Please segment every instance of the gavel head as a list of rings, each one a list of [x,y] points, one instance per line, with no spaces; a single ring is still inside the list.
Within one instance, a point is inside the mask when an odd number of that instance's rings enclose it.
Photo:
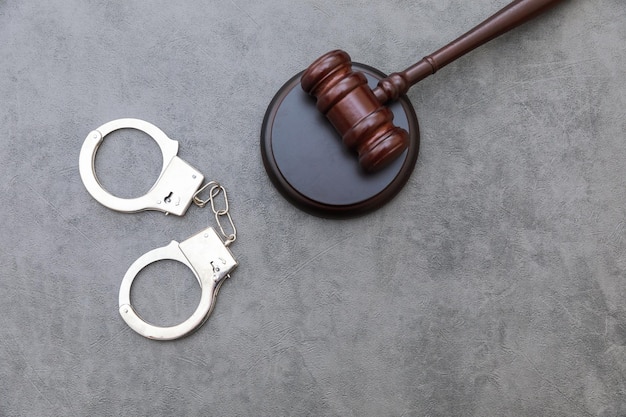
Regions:
[[[359,163],[365,171],[373,172],[386,166],[401,154],[409,146],[409,134],[403,129],[393,125],[393,113],[379,101],[368,85],[366,76],[362,73],[353,71],[350,55],[343,51],[337,50],[325,54],[308,67],[301,77],[301,85],[304,91],[317,98],[317,109],[326,116],[341,136],[345,145],[358,153]]]

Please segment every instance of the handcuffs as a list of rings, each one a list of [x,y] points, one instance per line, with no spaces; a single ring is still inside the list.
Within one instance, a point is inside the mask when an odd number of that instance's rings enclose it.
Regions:
[[[179,216],[184,215],[192,202],[202,208],[209,203],[215,217],[221,236],[211,226],[181,242],[173,241],[166,246],[151,250],[140,257],[129,267],[121,283],[119,295],[119,312],[124,321],[135,331],[145,337],[158,340],[173,340],[187,335],[198,329],[208,318],[214,306],[217,294],[223,282],[236,267],[237,263],[228,247],[236,238],[236,230],[230,214],[226,191],[219,183],[212,181],[201,186],[204,176],[197,170],[177,156],[178,142],[169,138],[162,130],[148,122],[139,119],[125,118],[106,123],[89,133],[82,146],[79,159],[80,176],[87,190],[98,202],[111,209],[122,212],[131,213],[147,210],[155,210]],[[149,135],[157,142],[163,157],[163,167],[157,181],[145,195],[137,198],[124,199],[113,196],[102,187],[95,174],[95,157],[98,149],[107,135],[116,130],[127,128],[136,129]],[[186,320],[178,325],[167,327],[156,326],[143,320],[131,305],[130,294],[133,281],[144,267],[159,260],[174,260],[182,263],[192,270],[202,290],[200,301],[194,313]],[[216,197],[222,193],[224,201],[222,208],[217,208]],[[209,196],[207,200],[200,199],[199,194],[208,188]],[[225,232],[222,220],[227,220],[230,233]]]

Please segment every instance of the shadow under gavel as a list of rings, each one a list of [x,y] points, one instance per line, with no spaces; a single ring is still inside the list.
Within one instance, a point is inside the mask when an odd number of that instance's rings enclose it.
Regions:
[[[380,81],[375,89],[371,89],[364,74],[353,70],[350,56],[345,52],[338,50],[327,53],[311,64],[301,77],[301,85],[304,91],[317,98],[316,106],[329,120],[340,135],[348,148],[356,150],[359,156],[359,162],[363,169],[370,172],[376,171],[386,166],[403,153],[409,144],[409,135],[405,130],[393,125],[393,114],[384,104],[397,99],[406,93],[410,87],[472,50],[537,16],[563,0],[516,0],[466,33],[447,45],[399,73],[394,73]]]

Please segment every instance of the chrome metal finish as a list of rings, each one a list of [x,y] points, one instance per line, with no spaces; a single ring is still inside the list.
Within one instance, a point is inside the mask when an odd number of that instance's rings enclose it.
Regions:
[[[194,202],[198,207],[203,208],[205,207],[207,203],[211,202],[214,197],[216,197],[219,190],[220,184],[215,181],[210,181],[199,188],[196,192],[193,197]],[[199,196],[203,191],[211,186],[209,199],[205,200],[201,199]]]
[[[146,210],[156,210],[182,216],[193,202],[202,208],[209,202],[220,231],[226,242],[221,239],[213,228],[209,227],[180,243],[173,241],[166,246],[152,250],[136,260],[127,271],[121,284],[119,296],[119,312],[126,323],[138,333],[150,339],[165,340],[180,338],[194,331],[204,323],[212,311],[217,294],[222,284],[237,264],[228,247],[236,238],[236,230],[230,214],[226,190],[219,183],[212,181],[200,187],[204,179],[203,175],[177,156],[178,144],[157,127],[143,120],[126,118],[112,121],[89,133],[82,146],[79,159],[79,169],[82,180],[89,193],[102,204],[111,209],[128,213]],[[114,131],[122,128],[130,128],[142,131],[152,137],[161,149],[163,160],[163,168],[153,187],[142,197],[130,199],[117,198],[106,191],[98,181],[95,171],[95,155],[105,136]],[[142,269],[154,262],[166,259],[179,261],[191,269],[199,283],[202,291],[199,305],[191,316],[182,323],[169,327],[156,326],[143,320],[131,305],[130,294],[133,281]],[[224,215],[228,220],[232,233],[227,234],[222,224]],[[223,208],[216,208],[215,198],[223,193]],[[198,195],[209,187],[209,200],[202,200]]]
[[[200,327],[206,320],[212,311],[219,288],[229,274],[238,264],[229,250],[219,237],[213,228],[209,227],[180,243],[173,241],[167,246],[155,249],[143,255],[132,264],[124,276],[120,289],[119,298],[119,312],[126,323],[136,332],[148,338],[158,340],[172,340],[188,335]],[[139,272],[148,265],[154,262],[167,259],[179,261],[191,269],[198,281],[202,290],[200,302],[194,313],[185,321],[175,326],[167,327],[159,327],[146,322],[137,313],[131,305],[130,294],[132,283]]]
[[[178,142],[171,139],[159,128],[143,120],[128,118],[110,121],[89,133],[82,146],[79,159],[79,169],[82,180],[89,193],[99,202],[105,206],[117,211],[129,213],[147,210],[155,210],[180,216],[184,215],[193,200],[194,195],[202,183],[204,178],[202,174],[177,156],[178,148]],[[137,198],[125,199],[119,198],[112,195],[104,189],[98,180],[95,171],[95,157],[98,149],[106,136],[114,130],[130,128],[142,131],[150,136],[156,141],[162,152],[163,162],[161,173],[152,188],[143,196]]]
[[[209,202],[217,224],[222,235],[225,240],[225,246],[228,246],[236,240],[237,236],[237,231],[230,214],[229,203],[227,193],[224,187],[215,181],[210,181],[201,187],[193,196],[194,203],[200,207],[205,207]],[[221,193],[223,196],[223,208],[220,209],[216,208],[215,198]],[[233,233],[227,234],[222,224],[222,220],[223,216],[227,218],[231,232]],[[209,187],[209,200],[204,200],[199,197],[199,194]]]

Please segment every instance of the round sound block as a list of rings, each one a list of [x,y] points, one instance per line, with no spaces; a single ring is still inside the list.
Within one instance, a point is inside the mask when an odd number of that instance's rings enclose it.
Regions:
[[[299,208],[311,214],[323,217],[338,218],[354,217],[379,208],[393,198],[407,182],[416,163],[419,147],[419,127],[414,109],[406,96],[388,106],[394,114],[394,124],[409,131],[410,144],[407,150],[388,166],[374,173],[367,173],[359,166],[357,154],[345,147],[339,135],[330,123],[316,108],[315,99],[304,92],[300,86],[301,72],[287,82],[278,92],[269,105],[264,118],[261,135],[261,152],[265,168],[273,184],[286,199]],[[374,68],[362,64],[352,63],[354,70],[363,72],[367,76],[370,87],[374,88],[385,75]]]

